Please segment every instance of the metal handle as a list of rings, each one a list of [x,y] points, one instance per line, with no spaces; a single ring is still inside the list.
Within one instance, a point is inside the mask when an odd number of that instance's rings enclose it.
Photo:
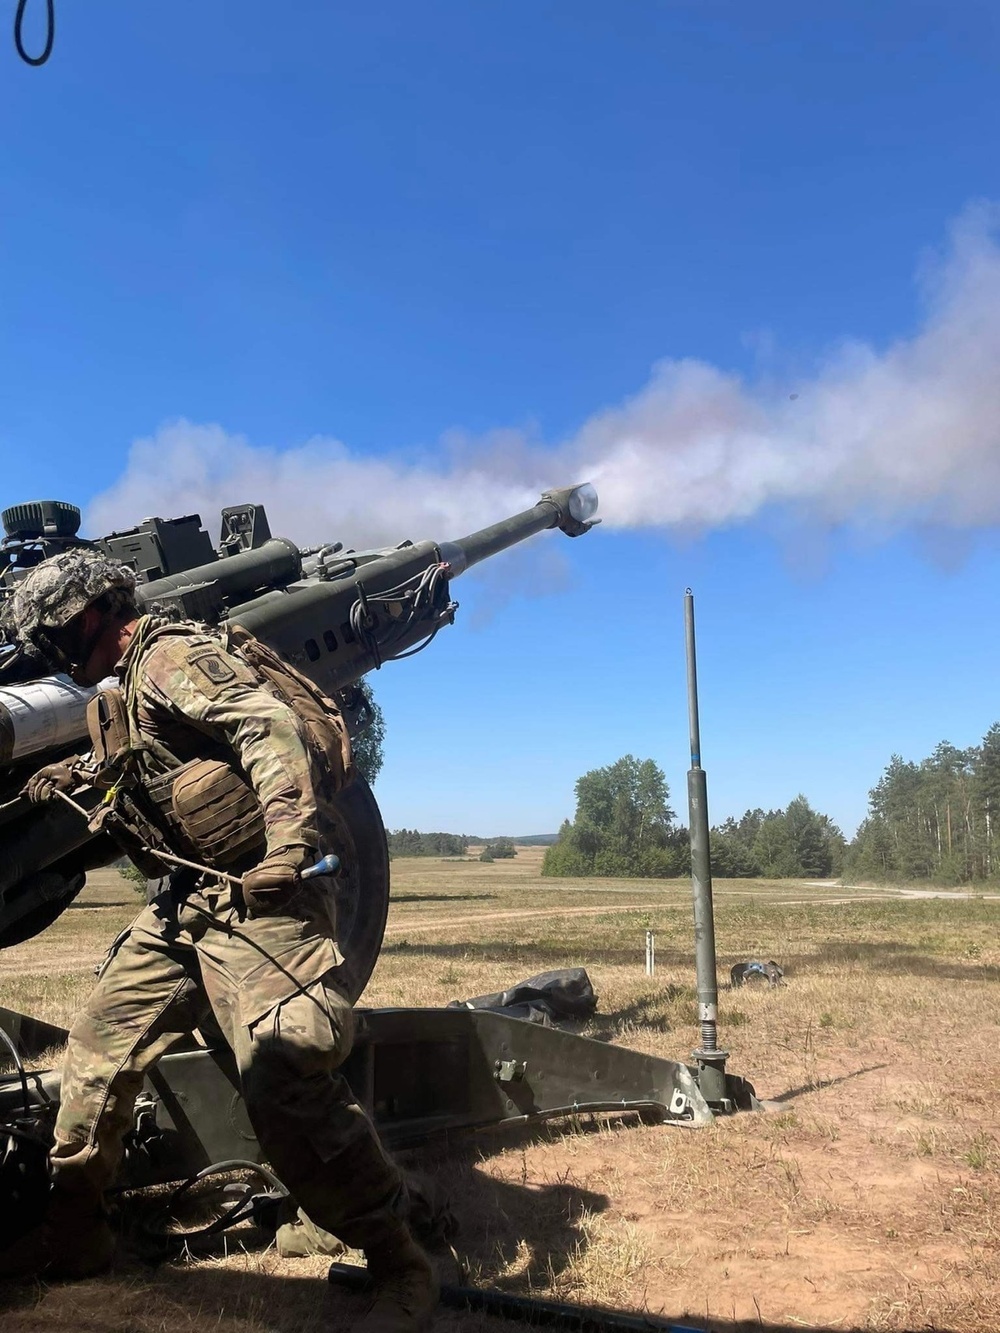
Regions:
[[[340,868],[339,858],[334,854],[327,854],[319,862],[299,873],[302,880],[335,874]]]

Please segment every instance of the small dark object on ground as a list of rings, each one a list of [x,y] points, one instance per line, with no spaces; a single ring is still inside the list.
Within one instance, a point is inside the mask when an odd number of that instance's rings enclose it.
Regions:
[[[772,987],[783,983],[784,970],[773,961],[764,962],[749,960],[734,965],[730,972],[732,988],[737,988],[749,983],[767,981]]]
[[[597,998],[586,970],[582,968],[570,968],[545,972],[532,977],[504,991],[450,1002],[448,1008],[462,1008],[492,1011],[544,1025],[562,1021],[587,1021],[597,1009]]]

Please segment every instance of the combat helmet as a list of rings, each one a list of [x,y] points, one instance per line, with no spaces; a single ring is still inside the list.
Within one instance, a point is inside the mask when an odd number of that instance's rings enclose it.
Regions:
[[[8,624],[20,642],[33,645],[57,671],[70,671],[74,664],[85,661],[92,646],[74,642],[73,623],[86,608],[103,598],[105,611],[110,615],[134,605],[135,573],[130,567],[94,549],[69,549],[40,562],[17,584],[6,610]]]

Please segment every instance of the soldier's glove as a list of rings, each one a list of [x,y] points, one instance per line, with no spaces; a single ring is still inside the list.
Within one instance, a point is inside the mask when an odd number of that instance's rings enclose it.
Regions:
[[[318,851],[302,844],[274,849],[252,870],[242,877],[243,898],[248,914],[252,917],[281,914],[294,897],[302,882],[300,872],[318,861]]]
[[[78,762],[75,758],[50,764],[42,768],[31,777],[20,793],[27,797],[34,805],[52,800],[56,791],[68,792],[78,784],[73,765]]]

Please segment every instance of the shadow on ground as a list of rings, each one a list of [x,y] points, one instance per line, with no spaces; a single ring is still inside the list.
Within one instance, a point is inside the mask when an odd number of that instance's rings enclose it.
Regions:
[[[598,1040],[608,1041],[620,1035],[622,1026],[633,1024],[659,1032],[667,1032],[673,1030],[674,1025],[669,1017],[661,1012],[663,1006],[685,998],[694,1000],[696,995],[695,987],[684,987],[671,984],[661,988],[655,994],[640,997],[628,1005],[609,1011],[599,1010],[590,1021],[585,1035]]]
[[[166,1329],[190,1329],[194,1333],[240,1333],[250,1327],[280,1333],[300,1333],[321,1328],[344,1333],[362,1316],[368,1298],[347,1292],[319,1277],[297,1276],[291,1262],[286,1273],[259,1273],[209,1267],[180,1267],[149,1275],[124,1270],[104,1279],[53,1288],[37,1287],[0,1290],[0,1313],[16,1314],[16,1326],[8,1320],[6,1326],[23,1333],[151,1333]],[[838,1322],[834,1327],[812,1324],[805,1308],[800,1322],[776,1324],[759,1320],[709,1319],[680,1310],[647,1315],[642,1326],[652,1332],[679,1326],[706,1333],[800,1333],[804,1327],[815,1333],[866,1333],[865,1326]],[[431,1330],[460,1330],[464,1333],[515,1333],[529,1324],[442,1308],[435,1315]],[[579,1318],[562,1326],[588,1333],[615,1327],[583,1307],[575,1307]],[[900,1327],[896,1333],[919,1333],[918,1328]],[[935,1325],[937,1333],[950,1333],[945,1326]]]
[[[876,1072],[889,1067],[885,1062],[875,1065],[867,1066],[839,1076],[819,1079],[789,1089],[766,1099],[766,1104],[782,1104],[793,1100],[799,1096],[839,1085],[872,1072]]]
[[[298,1333],[303,1327],[347,1329],[366,1307],[367,1298],[316,1278],[296,1275],[296,1261],[265,1260],[285,1271],[255,1271],[255,1253],[267,1248],[269,1239],[251,1228],[198,1245],[198,1262],[151,1265],[125,1250],[109,1277],[80,1284],[0,1286],[0,1327],[15,1327],[9,1320],[16,1310],[18,1333],[157,1333],[164,1328],[219,1332],[263,1325],[275,1333]],[[549,1284],[587,1244],[580,1219],[608,1208],[608,1197],[563,1179],[555,1183],[512,1182],[493,1178],[482,1167],[483,1153],[539,1137],[533,1134],[476,1137],[430,1153],[407,1154],[407,1164],[447,1182],[450,1199],[461,1229],[455,1246],[467,1264],[497,1289],[522,1295]],[[467,1329],[502,1330],[507,1322],[486,1316],[442,1313],[435,1326]],[[445,1252],[439,1263],[442,1282],[457,1283],[461,1278],[452,1258]],[[242,1252],[248,1256],[232,1268],[203,1261]]]

